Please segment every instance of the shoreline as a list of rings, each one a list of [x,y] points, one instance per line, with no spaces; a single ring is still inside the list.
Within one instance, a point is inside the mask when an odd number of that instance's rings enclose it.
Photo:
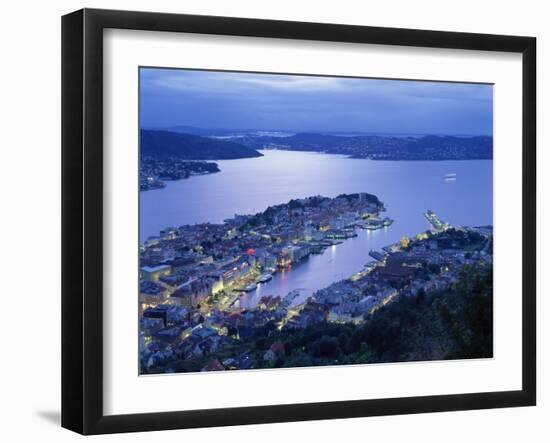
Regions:
[[[163,178],[158,180],[164,185],[157,187],[153,187],[146,189],[140,189],[139,191],[140,193],[145,192],[164,189],[165,188],[172,182],[176,182],[184,180],[188,180],[194,177],[207,175],[211,175],[223,172],[220,170],[216,171],[208,172],[193,174],[188,175],[190,176],[172,179],[167,179]]]

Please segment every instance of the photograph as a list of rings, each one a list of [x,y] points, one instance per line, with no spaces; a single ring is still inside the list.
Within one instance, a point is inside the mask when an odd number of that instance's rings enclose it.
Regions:
[[[139,245],[139,375],[237,370],[249,370],[493,358],[493,84],[276,73],[222,71],[139,66]]]
[[[550,27],[542,2],[464,2],[453,8],[435,0],[376,2],[325,2],[218,0],[190,1],[33,1],[4,3],[2,91],[3,141],[3,285],[6,312],[0,323],[5,342],[0,391],[5,419],[0,432],[5,443],[50,442],[136,443],[197,441],[207,443],[335,442],[354,435],[385,443],[497,443],[550,442],[550,383],[543,383],[550,364],[550,329],[542,295],[550,291],[550,237],[544,229],[550,222],[550,155],[542,156],[550,114],[550,87],[540,88],[550,74]]]

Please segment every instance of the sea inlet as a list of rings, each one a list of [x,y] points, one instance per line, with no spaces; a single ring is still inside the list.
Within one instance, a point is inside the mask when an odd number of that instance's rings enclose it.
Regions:
[[[217,161],[221,172],[169,182],[167,187],[140,193],[140,242],[156,235],[165,227],[206,222],[220,223],[236,214],[249,214],[264,211],[268,206],[287,202],[292,199],[318,195],[333,197],[345,193],[367,192],[375,195],[386,205],[386,215],[395,221],[391,226],[374,231],[357,229],[358,236],[326,249],[321,254],[312,256],[286,271],[277,273],[269,282],[258,285],[257,289],[241,298],[242,306],[254,306],[263,295],[285,295],[296,289],[301,295],[295,302],[300,302],[316,291],[360,271],[371,259],[369,252],[398,241],[405,235],[412,236],[431,228],[423,214],[428,209],[435,211],[440,218],[455,226],[477,226],[493,224],[493,162],[488,160],[436,161],[380,161],[348,158],[344,156],[279,150],[263,150],[264,157],[248,159]],[[446,179],[452,173],[454,180]]]

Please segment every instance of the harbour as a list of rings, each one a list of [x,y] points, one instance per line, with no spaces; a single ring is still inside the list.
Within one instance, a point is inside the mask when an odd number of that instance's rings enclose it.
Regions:
[[[264,282],[255,281],[256,288],[247,292],[244,286],[237,296],[242,307],[257,305],[262,296],[279,295],[283,297],[294,290],[300,294],[293,299],[293,304],[299,304],[316,291],[363,270],[371,260],[370,250],[384,251],[384,247],[399,242],[403,236],[414,236],[434,227],[425,216],[426,209],[431,208],[441,219],[457,225],[476,226],[492,224],[491,195],[492,165],[490,161],[395,162],[352,159],[337,155],[270,150],[264,152],[264,157],[254,159],[218,161],[221,172],[209,175],[196,176],[186,180],[169,182],[165,188],[140,193],[141,207],[140,230],[142,241],[157,234],[166,227],[206,222],[219,223],[238,214],[249,214],[273,205],[309,195],[335,196],[347,192],[368,191],[381,197],[386,209],[381,219],[387,217],[394,222],[374,229],[363,229],[360,225],[356,226],[355,237],[348,237],[343,233],[335,232],[332,239],[326,239],[312,246],[310,256],[291,267],[272,274],[272,278]],[[446,186],[440,180],[449,170],[457,172],[462,179],[454,186]]]

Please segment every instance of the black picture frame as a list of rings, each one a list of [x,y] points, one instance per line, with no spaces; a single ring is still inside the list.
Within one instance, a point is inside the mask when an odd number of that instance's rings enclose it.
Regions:
[[[62,21],[62,426],[82,434],[96,434],[295,421],[524,406],[536,405],[536,38],[525,37],[401,29],[190,15],[85,9],[63,16]],[[103,271],[103,121],[103,31],[109,28],[308,40],[509,52],[522,54],[523,74],[522,123],[523,184],[522,231],[523,250],[522,269],[522,389],[516,391],[476,393],[264,406],[121,415],[103,415],[103,301],[102,297]]]

